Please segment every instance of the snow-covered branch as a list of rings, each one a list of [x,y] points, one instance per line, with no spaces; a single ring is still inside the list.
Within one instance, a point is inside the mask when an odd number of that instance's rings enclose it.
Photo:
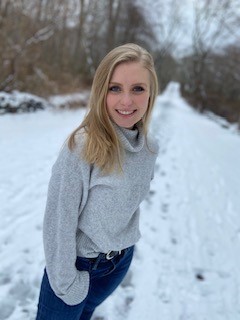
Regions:
[[[26,39],[25,45],[28,46],[34,43],[35,44],[41,42],[46,41],[52,37],[54,33],[54,30],[52,25],[49,25],[39,30],[31,37],[27,40]]]

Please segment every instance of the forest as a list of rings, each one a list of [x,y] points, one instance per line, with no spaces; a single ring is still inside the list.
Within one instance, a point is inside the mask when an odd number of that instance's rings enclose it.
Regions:
[[[191,0],[180,2],[176,0],[163,1],[159,0],[154,2],[133,0],[33,0],[0,0],[0,91],[9,92],[16,90],[32,93],[44,97],[56,94],[70,93],[77,92],[90,87],[96,69],[99,62],[106,53],[115,46],[128,42],[134,42],[143,46],[151,52],[154,58],[160,85],[160,91],[164,90],[170,81],[180,82],[182,94],[186,100],[200,112],[210,111],[240,125],[240,92],[239,88],[240,74],[240,13],[238,1],[220,0]],[[186,14],[191,6],[191,25],[187,23]],[[187,37],[188,45],[183,45]]]

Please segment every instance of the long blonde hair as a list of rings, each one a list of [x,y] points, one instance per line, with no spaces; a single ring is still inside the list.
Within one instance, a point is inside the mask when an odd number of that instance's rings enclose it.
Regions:
[[[158,83],[154,65],[153,59],[149,52],[138,45],[131,43],[129,43],[115,48],[105,56],[97,68],[93,81],[89,102],[89,110],[80,126],[73,131],[68,140],[68,146],[71,151],[75,145],[75,137],[79,130],[83,128],[86,133],[86,138],[83,149],[83,158],[90,164],[94,164],[102,169],[106,173],[113,171],[116,168],[121,169],[122,150],[121,145],[107,112],[106,103],[106,99],[110,80],[115,69],[119,64],[129,62],[141,62],[143,67],[149,71],[150,77],[150,95],[148,108],[142,119],[143,129],[144,134],[146,135],[149,122],[155,100],[158,93]]]

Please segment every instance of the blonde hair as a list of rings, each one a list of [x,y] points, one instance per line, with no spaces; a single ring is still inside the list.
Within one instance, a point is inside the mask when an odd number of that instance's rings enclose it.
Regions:
[[[107,173],[112,171],[116,168],[121,169],[122,150],[121,145],[110,119],[107,112],[106,104],[106,100],[110,80],[115,69],[119,64],[129,62],[140,62],[144,68],[148,69],[150,76],[150,95],[148,108],[142,119],[143,129],[145,136],[147,135],[147,130],[154,103],[158,92],[158,83],[154,65],[153,59],[149,52],[138,45],[131,43],[129,43],[115,48],[105,56],[97,68],[93,81],[89,102],[89,110],[80,126],[73,131],[68,140],[68,146],[71,151],[75,145],[75,137],[79,130],[84,128],[86,134],[86,138],[83,149],[83,158],[90,164],[95,164],[102,170]]]

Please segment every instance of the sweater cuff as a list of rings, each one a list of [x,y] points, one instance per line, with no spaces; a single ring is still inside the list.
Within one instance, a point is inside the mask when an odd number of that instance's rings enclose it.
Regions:
[[[89,273],[88,271],[77,271],[77,275],[75,280],[73,283],[69,288],[67,293],[65,294],[56,294],[60,299],[68,305],[73,306],[81,303],[86,297],[88,293],[89,289],[90,278]]]

